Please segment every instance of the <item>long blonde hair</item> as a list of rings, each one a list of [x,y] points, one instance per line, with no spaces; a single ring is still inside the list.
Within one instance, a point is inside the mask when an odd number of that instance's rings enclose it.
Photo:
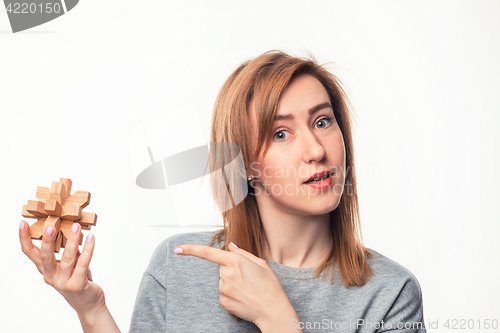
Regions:
[[[257,156],[263,150],[266,154],[272,135],[273,120],[277,110],[280,97],[292,79],[301,74],[310,74],[319,80],[328,92],[336,119],[343,135],[346,153],[346,167],[348,171],[345,181],[344,193],[337,208],[330,213],[330,228],[333,244],[329,254],[313,273],[316,278],[323,272],[329,271],[330,280],[333,284],[333,273],[336,262],[344,285],[364,285],[374,274],[366,259],[374,256],[370,250],[363,246],[359,224],[359,211],[356,184],[353,143],[351,129],[350,104],[340,82],[334,75],[318,64],[315,58],[305,59],[292,56],[281,51],[273,50],[265,53],[252,60],[244,62],[231,74],[222,87],[217,97],[213,110],[211,134],[211,142],[228,142],[236,144],[240,149],[246,169],[250,170],[251,156]],[[249,195],[234,207],[222,213],[224,227],[211,238],[211,245],[218,244],[222,249],[229,250],[228,245],[231,242],[263,259],[265,234],[260,217],[255,195]],[[210,162],[213,171],[228,163],[228,156],[234,156],[235,152],[225,152],[220,150],[210,150]],[[215,202],[220,207],[224,200],[221,191],[221,179],[211,175],[211,186]],[[250,133],[249,125],[250,121],[249,105],[252,98],[258,115],[258,133]],[[250,135],[257,135],[257,145],[254,152],[250,151]],[[246,175],[228,174],[226,178],[237,179]],[[231,189],[227,185],[227,190],[231,194]],[[250,185],[247,191],[252,192]],[[322,274],[326,281],[326,274]]]

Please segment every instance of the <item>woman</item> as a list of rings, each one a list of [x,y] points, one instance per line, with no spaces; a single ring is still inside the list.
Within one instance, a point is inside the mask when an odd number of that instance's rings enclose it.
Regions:
[[[130,327],[130,332],[289,332],[306,331],[378,332],[385,331],[424,332],[422,298],[419,283],[410,272],[382,255],[363,247],[360,237],[353,150],[348,102],[338,80],[313,60],[296,58],[279,51],[270,51],[239,66],[222,87],[215,104],[212,121],[211,141],[237,144],[243,157],[245,175],[239,175],[237,169],[225,169],[223,177],[211,172],[211,183],[215,201],[221,209],[228,197],[235,203],[234,194],[249,191],[243,201],[223,213],[224,228],[217,232],[188,233],[172,236],[158,246],[144,275],[139,290]],[[61,262],[56,264],[53,252],[54,237],[48,229],[43,238],[41,250],[33,246],[25,222],[21,222],[20,238],[23,250],[35,263],[47,283],[55,287],[78,313],[84,332],[119,332],[106,306],[102,289],[92,282],[88,269],[94,245],[93,236],[88,237],[81,256],[77,257],[80,226],[75,223],[73,236],[68,240]],[[222,169],[235,154],[231,145],[219,145],[209,151],[212,170]],[[237,186],[242,176],[248,179],[248,188],[242,189]]]

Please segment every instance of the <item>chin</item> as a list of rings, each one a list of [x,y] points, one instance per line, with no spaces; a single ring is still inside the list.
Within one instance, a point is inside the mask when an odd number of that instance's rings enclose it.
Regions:
[[[337,208],[340,202],[340,197],[336,196],[332,197],[325,197],[311,198],[310,201],[311,203],[310,208],[314,210],[314,215],[320,215],[332,212],[333,211]]]

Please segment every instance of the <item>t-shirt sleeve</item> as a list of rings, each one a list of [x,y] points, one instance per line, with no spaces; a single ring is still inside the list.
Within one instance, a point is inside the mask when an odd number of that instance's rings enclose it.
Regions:
[[[129,331],[131,333],[143,333],[166,332],[166,303],[167,299],[166,282],[166,274],[169,251],[169,247],[170,239],[165,239],[155,250],[152,256],[149,264],[143,275],[136,298]]]
[[[132,316],[129,333],[136,333],[145,332],[149,333],[166,331],[166,321],[164,312],[166,307],[166,290],[151,274],[146,271],[143,275],[139,288]]]
[[[405,282],[398,295],[384,319],[382,327],[376,332],[426,333],[426,329],[424,324],[422,295],[420,286],[416,278],[412,274]]]

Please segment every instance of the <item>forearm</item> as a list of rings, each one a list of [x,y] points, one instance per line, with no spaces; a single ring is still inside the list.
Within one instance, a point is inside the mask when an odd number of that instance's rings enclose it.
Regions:
[[[120,331],[109,311],[105,305],[104,307],[98,310],[91,314],[78,314],[82,327],[84,333],[119,333]]]

